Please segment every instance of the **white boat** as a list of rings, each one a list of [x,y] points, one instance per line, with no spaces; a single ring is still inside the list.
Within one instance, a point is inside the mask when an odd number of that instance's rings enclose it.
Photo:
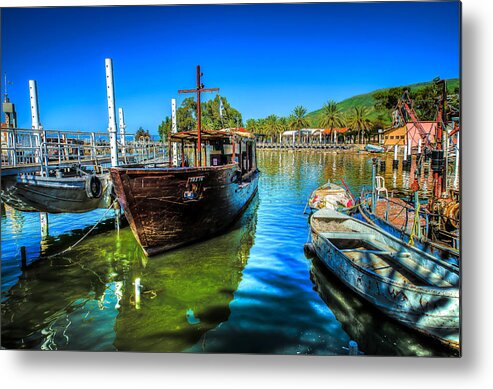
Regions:
[[[310,219],[312,242],[313,249],[329,270],[351,289],[390,317],[409,327],[434,338],[455,349],[460,348],[459,291],[460,276],[457,267],[451,265],[404,243],[391,235],[374,227],[336,211],[326,208],[314,213]]]
[[[324,208],[328,208],[336,210],[339,208],[347,208],[353,205],[352,199],[351,197],[344,188],[329,181],[329,182],[321,186],[313,191],[308,201],[308,205],[312,210],[316,210]]]

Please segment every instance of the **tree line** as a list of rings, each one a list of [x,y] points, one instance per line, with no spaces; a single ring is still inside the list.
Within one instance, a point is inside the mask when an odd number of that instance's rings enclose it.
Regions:
[[[269,137],[274,141],[280,142],[282,133],[287,130],[295,131],[299,141],[301,138],[301,129],[306,128],[319,128],[330,129],[330,141],[335,142],[334,135],[334,128],[346,128],[350,129],[343,135],[356,142],[362,142],[366,139],[368,140],[378,132],[378,129],[383,128],[384,124],[379,119],[371,120],[369,114],[373,111],[365,106],[358,106],[354,107],[348,111],[342,112],[335,101],[330,100],[323,105],[319,118],[314,123],[307,115],[307,109],[302,106],[295,107],[290,115],[286,117],[279,117],[273,114],[257,120],[253,119],[247,120],[246,125],[248,131]]]
[[[274,114],[258,119],[248,119],[245,124],[247,130],[253,133],[267,137],[274,141],[281,141],[282,133],[288,130],[295,131],[297,138],[301,141],[301,128],[319,128],[330,129],[329,140],[334,142],[334,128],[349,128],[344,134],[344,138],[357,143],[368,142],[377,135],[379,129],[384,129],[389,127],[382,118],[390,118],[403,94],[407,89],[414,104],[413,106],[420,120],[436,120],[437,102],[440,92],[435,83],[431,83],[420,88],[410,91],[405,87],[391,88],[373,93],[373,106],[359,105],[343,111],[335,101],[329,100],[323,106],[319,115],[315,118],[308,117],[306,108],[300,105],[295,107],[289,116],[278,116]],[[200,104],[202,113],[201,122],[202,129],[208,130],[224,128],[237,128],[243,126],[242,115],[238,110],[231,106],[225,97],[216,97]],[[177,131],[188,131],[197,129],[197,120],[196,116],[197,104],[193,96],[184,99],[177,111]],[[448,96],[446,107],[451,112],[458,112],[459,100],[459,90],[457,88]],[[166,140],[171,131],[172,121],[170,117],[166,117],[158,127],[158,131],[162,140]],[[139,132],[141,136],[146,134],[140,127]]]

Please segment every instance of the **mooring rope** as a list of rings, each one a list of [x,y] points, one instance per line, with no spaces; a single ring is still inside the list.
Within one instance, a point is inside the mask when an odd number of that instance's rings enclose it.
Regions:
[[[73,249],[74,248],[84,240],[103,220],[107,214],[114,206],[117,201],[117,199],[115,199],[107,209],[98,221],[76,242],[72,245],[70,246],[66,249],[58,253],[50,255],[43,258],[51,258],[56,257],[65,253]]]

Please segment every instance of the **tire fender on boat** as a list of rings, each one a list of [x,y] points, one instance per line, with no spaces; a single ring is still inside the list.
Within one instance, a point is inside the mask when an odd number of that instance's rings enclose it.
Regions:
[[[89,198],[100,198],[102,194],[102,184],[100,179],[95,175],[90,175],[86,178],[85,187],[86,193]]]

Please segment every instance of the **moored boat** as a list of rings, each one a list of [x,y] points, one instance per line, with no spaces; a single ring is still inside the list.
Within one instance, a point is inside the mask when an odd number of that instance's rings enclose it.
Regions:
[[[81,213],[108,206],[110,202],[109,173],[97,174],[86,172],[78,168],[69,168],[68,172],[48,175],[30,174],[23,174],[16,176],[2,178],[2,185],[1,196],[3,201],[17,210],[28,212],[67,213]]]
[[[233,224],[250,202],[257,191],[259,173],[256,165],[255,142],[254,135],[244,131],[224,130],[215,131],[196,131],[180,132],[173,135],[171,140],[182,143],[181,166],[133,165],[110,168],[111,177],[116,194],[123,208],[134,235],[148,256],[179,247],[217,234]],[[206,166],[186,167],[185,143],[194,146],[195,154],[200,137],[206,145],[205,153]]]
[[[370,144],[367,144],[365,147],[365,151],[366,151],[374,153],[383,153],[385,150],[386,149],[382,146]]]
[[[458,249],[446,243],[430,239],[427,235],[428,228],[423,212],[417,211],[420,215],[419,222],[419,228],[423,230],[422,234],[415,236],[412,231],[414,221],[415,211],[414,207],[408,204],[401,199],[397,198],[380,198],[377,202],[374,213],[366,201],[361,201],[354,216],[359,219],[375,226],[406,242],[412,242],[413,246],[427,253],[456,266],[459,266],[460,260],[460,253]]]
[[[353,291],[390,317],[411,328],[432,337],[457,350],[460,346],[459,311],[459,270],[455,267],[404,243],[391,235],[360,221],[330,209],[321,209],[312,215],[310,220],[312,241],[314,251],[327,267],[332,272]]]
[[[316,189],[312,192],[308,201],[308,205],[311,210],[317,210],[323,208],[329,208],[335,210],[339,208],[345,208],[349,207],[353,205],[351,196],[348,193],[344,188],[329,181],[325,184]]]

